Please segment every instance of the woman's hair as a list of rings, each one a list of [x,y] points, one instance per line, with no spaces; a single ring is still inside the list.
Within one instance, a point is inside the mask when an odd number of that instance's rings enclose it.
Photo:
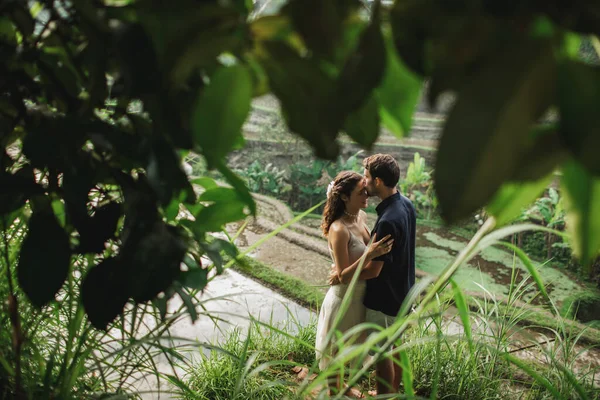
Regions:
[[[327,199],[323,213],[321,228],[325,236],[327,236],[332,223],[343,215],[345,208],[345,204],[341,197],[342,193],[343,194],[349,197],[358,183],[364,179],[362,175],[352,171],[341,171],[329,185],[327,191]]]

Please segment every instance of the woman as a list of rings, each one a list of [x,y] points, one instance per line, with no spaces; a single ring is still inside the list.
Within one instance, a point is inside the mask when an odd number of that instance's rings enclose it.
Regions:
[[[340,274],[342,270],[356,262],[364,255],[366,263],[372,259],[390,251],[392,242],[388,236],[367,246],[370,239],[370,234],[366,222],[366,213],[361,210],[367,207],[368,195],[366,189],[366,183],[362,175],[351,171],[343,171],[329,184],[327,191],[327,201],[325,206],[321,228],[328,239],[329,247],[336,270]],[[320,311],[317,329],[316,346],[316,353],[320,369],[324,371],[335,351],[331,343],[327,340],[334,323],[340,311],[343,299],[350,286],[342,283],[329,288]],[[357,281],[351,294],[349,307],[341,318],[335,329],[343,333],[364,321],[365,315],[365,309],[362,303],[366,285],[365,281]],[[341,389],[341,376],[330,385],[330,395]],[[335,341],[335,335],[331,338]]]

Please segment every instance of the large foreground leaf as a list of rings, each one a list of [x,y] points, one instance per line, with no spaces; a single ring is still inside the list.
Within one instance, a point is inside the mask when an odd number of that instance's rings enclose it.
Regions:
[[[285,118],[290,129],[308,141],[313,146],[318,157],[329,159],[333,159],[338,155],[339,145],[335,139],[343,122],[340,118],[341,113],[331,111],[334,105],[332,97],[335,87],[335,81],[329,76],[316,64],[302,57],[291,47],[283,43],[275,42],[265,42],[266,51],[261,60],[269,78],[269,83],[272,91],[280,100]]]
[[[501,187],[486,208],[489,214],[494,216],[498,227],[506,224],[514,220],[519,217],[523,209],[534,201],[540,196],[550,183],[552,179],[552,175],[533,182],[508,182],[501,186]]]
[[[572,245],[575,253],[585,265],[589,265],[592,260],[600,253],[600,179],[593,176],[589,173],[577,162],[571,161],[564,166],[562,170],[563,174],[562,183],[567,215],[566,224],[571,233]]]
[[[125,271],[126,267],[117,258],[109,258],[104,260],[90,270],[83,280],[81,291],[81,297],[83,305],[92,325],[98,329],[105,329],[122,311],[129,297],[129,292],[127,289],[127,282]]]
[[[69,270],[71,253],[67,234],[60,226],[53,212],[49,209],[34,212],[29,222],[29,230],[21,248],[17,272],[18,281],[20,286],[35,307],[40,308],[52,300],[65,281]]]
[[[339,5],[340,2],[332,0],[290,0],[283,10],[283,13],[289,17],[297,31],[299,32],[307,46],[316,55],[328,59],[333,58],[337,46],[342,37],[342,23],[344,16],[344,11]]]
[[[361,34],[358,45],[345,62],[337,82],[336,107],[340,112],[345,113],[354,111],[369,101],[371,93],[380,83],[384,74],[386,63],[386,50],[380,24],[380,6],[375,6],[370,23]]]
[[[376,92],[380,107],[380,114],[384,125],[398,137],[402,137],[408,134],[411,128],[413,116],[421,92],[422,80],[416,75],[408,69],[397,53],[390,36],[386,34],[385,39],[385,43],[387,54],[387,60],[383,80]]]
[[[559,102],[561,115],[560,120],[560,133],[563,140],[569,149],[586,168],[597,176],[600,176],[600,158],[597,153],[600,148],[600,114],[598,110],[600,103],[600,68],[571,61],[564,61],[559,68],[558,90]]]
[[[372,96],[363,107],[350,115],[348,117],[345,124],[345,130],[348,135],[359,144],[365,148],[370,149],[377,139],[379,132],[380,124],[377,100]]]
[[[201,148],[209,166],[214,167],[233,147],[235,143],[241,139],[241,128],[247,117],[250,109],[250,103],[252,96],[252,78],[247,68],[241,65],[220,68],[212,77],[210,83],[200,96],[192,121],[194,140]]]
[[[526,144],[531,126],[548,107],[552,101],[554,75],[555,69],[552,48],[547,41],[524,41],[497,55],[496,59],[481,70],[459,94],[459,98],[448,117],[438,151],[435,174],[436,189],[443,216],[449,223],[467,216],[490,200],[501,184],[512,176],[517,168]]]

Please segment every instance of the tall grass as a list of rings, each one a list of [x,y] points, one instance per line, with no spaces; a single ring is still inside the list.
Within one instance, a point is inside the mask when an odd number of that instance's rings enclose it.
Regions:
[[[200,354],[200,358],[188,371],[188,375],[184,384],[180,385],[181,397],[187,400],[254,400],[281,399],[295,396],[295,383],[290,370],[295,365],[312,365],[315,360],[314,344],[316,328],[314,322],[306,326],[293,326],[288,322],[286,326],[278,328],[252,321],[247,331],[243,332],[239,327],[229,332],[221,343],[216,343],[214,351]]]
[[[597,399],[598,393],[591,383],[595,371],[578,369],[574,363],[580,353],[588,349],[578,344],[582,332],[573,333],[553,306],[555,328],[545,331],[549,338],[542,340],[528,333],[541,327],[523,325],[531,311],[524,295],[533,286],[549,301],[546,290],[539,275],[524,253],[515,250],[515,256],[521,259],[529,270],[531,278],[517,282],[517,267],[514,268],[508,298],[502,302],[489,293],[482,299],[474,299],[477,309],[469,310],[464,294],[457,285],[446,288],[454,271],[486,246],[499,244],[500,239],[518,229],[531,227],[513,227],[492,231],[493,221],[479,233],[435,282],[423,280],[416,285],[393,326],[371,334],[363,344],[347,344],[346,339],[367,328],[367,324],[360,325],[343,335],[334,335],[341,348],[326,371],[319,371],[311,357],[304,362],[314,376],[294,385],[285,372],[272,366],[280,363],[286,367],[285,351],[261,351],[250,332],[243,341],[237,332],[223,346],[228,352],[202,356],[202,364],[189,375],[186,398],[232,398],[242,393],[249,398],[271,399],[280,398],[285,393],[286,398],[326,398],[327,379],[340,373],[346,375],[350,385],[360,384],[369,373],[376,360],[398,354],[404,369],[401,398],[487,399]],[[228,360],[229,381],[237,382],[260,378],[262,385],[254,381],[247,391],[242,391],[246,386],[232,383],[224,393],[214,394],[214,385],[209,384],[223,367],[224,360]],[[367,356],[368,351],[380,340],[387,341],[388,347],[379,351],[373,359]],[[536,352],[537,358],[525,357],[526,349]],[[419,304],[414,312],[409,312],[411,303]],[[334,398],[345,398],[344,390]],[[358,365],[350,362],[359,359]],[[267,392],[267,387],[275,392]]]
[[[79,290],[82,278],[95,260],[90,257],[79,257],[73,261],[66,283],[57,295],[57,299],[40,310],[33,308],[15,283],[17,255],[26,227],[18,219],[12,224],[3,224],[0,234],[0,292],[1,303],[0,324],[0,399],[77,399],[94,398],[108,394],[117,395],[126,393],[133,397],[139,397],[138,389],[144,380],[152,379],[161,382],[156,359],[161,356],[167,359],[173,371],[186,360],[183,354],[192,341],[181,339],[176,344],[170,334],[170,328],[185,315],[183,306],[172,313],[166,320],[162,320],[159,311],[150,304],[142,305],[128,304],[122,316],[115,321],[107,332],[94,329],[89,322],[80,301]],[[14,309],[9,309],[4,299],[13,299]],[[167,390],[164,385],[158,389]]]
[[[545,338],[532,338],[526,342],[537,358],[525,360],[514,346],[516,336],[523,333],[522,322],[527,319],[528,309],[522,307],[523,295],[532,284],[538,287],[541,296],[548,296],[536,270],[524,254],[515,249],[515,253],[529,269],[532,280],[517,282],[514,270],[507,304],[502,304],[490,294],[478,302],[476,311],[468,310],[464,295],[458,286],[447,287],[454,272],[480,250],[499,241],[503,237],[530,226],[505,228],[494,232],[492,219],[435,281],[422,280],[414,287],[394,325],[371,334],[364,343],[348,344],[347,339],[368,328],[365,323],[342,335],[331,335],[341,348],[326,371],[318,371],[314,353],[315,327],[294,325],[282,327],[252,321],[247,332],[235,330],[221,343],[205,346],[209,351],[201,353],[196,361],[190,361],[187,352],[202,345],[194,341],[171,337],[170,328],[185,315],[184,305],[163,322],[154,306],[129,306],[108,332],[98,331],[91,327],[78,300],[80,280],[94,260],[86,258],[77,259],[67,282],[56,301],[40,310],[32,309],[21,292],[9,284],[14,277],[15,253],[24,228],[18,224],[2,231],[0,269],[0,296],[3,300],[14,294],[18,301],[19,329],[15,330],[13,316],[3,301],[0,319],[0,398],[61,399],[89,398],[103,394],[131,394],[139,397],[138,384],[146,378],[162,383],[158,391],[175,393],[186,399],[246,399],[325,398],[328,378],[343,373],[351,386],[363,383],[377,360],[398,354],[404,368],[403,389],[406,397],[490,399],[496,398],[549,399],[592,399],[600,397],[592,384],[596,371],[575,366],[576,360],[586,348],[580,345],[582,332],[573,331],[549,300],[557,323],[553,329],[543,331]],[[450,333],[447,315],[450,309],[465,330]],[[306,377],[298,383],[290,369],[299,364],[310,369]],[[168,360],[170,371],[160,370],[156,362],[160,355]],[[382,339],[387,344],[371,358],[366,355]],[[22,335],[21,346],[15,346],[15,332]],[[178,372],[181,367],[188,373],[183,380]],[[345,389],[334,398],[344,398]],[[196,308],[202,308],[201,301],[195,301]],[[410,313],[412,303],[418,306]]]

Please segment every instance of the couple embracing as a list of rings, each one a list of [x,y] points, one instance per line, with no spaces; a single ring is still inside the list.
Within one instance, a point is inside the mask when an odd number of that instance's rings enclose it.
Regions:
[[[415,281],[415,252],[416,212],[410,200],[400,194],[397,188],[400,173],[398,164],[392,156],[385,154],[376,154],[363,160],[364,176],[351,171],[345,171],[338,174],[328,187],[322,225],[334,263],[329,281],[331,286],[326,295],[320,311],[317,330],[316,349],[320,368],[325,369],[337,349],[327,340],[331,335],[334,342],[336,337],[329,334],[338,315],[348,287],[364,256],[363,266],[351,296],[349,307],[335,328],[343,334],[358,324],[366,322],[386,328],[393,324],[401,305]],[[377,394],[397,393],[403,373],[396,359],[385,358],[376,364]],[[364,210],[369,196],[377,196],[382,200],[376,209],[378,217],[373,229],[369,230]],[[341,376],[329,385],[331,394],[340,390]],[[369,245],[372,236],[374,241]]]

